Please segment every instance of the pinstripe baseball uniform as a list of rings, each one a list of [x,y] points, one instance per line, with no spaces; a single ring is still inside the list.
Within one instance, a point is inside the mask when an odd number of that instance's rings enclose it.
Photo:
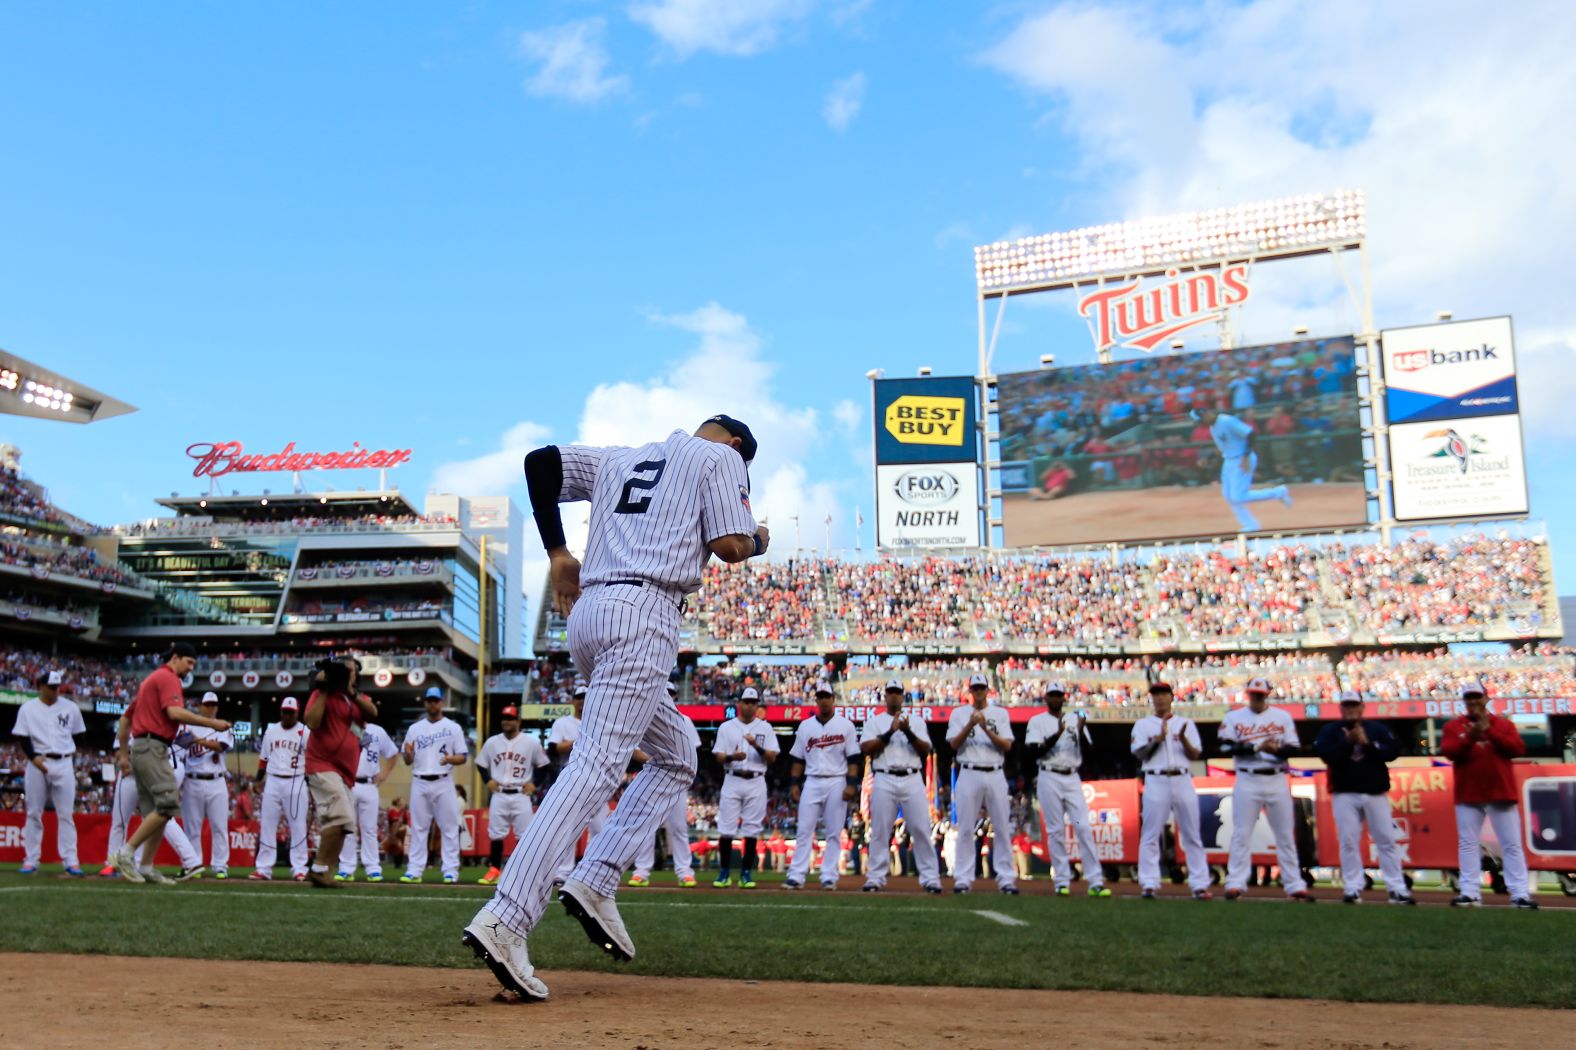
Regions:
[[[566,765],[511,856],[486,911],[515,934],[527,934],[541,919],[549,898],[552,877],[592,815],[610,800],[636,746],[651,758],[625,791],[618,807],[573,872],[573,879],[599,894],[614,896],[623,872],[679,794],[688,789],[697,768],[686,722],[663,689],[676,660],[682,598],[698,589],[710,542],[725,536],[752,536],[758,531],[749,504],[745,461],[733,447],[676,431],[664,441],[633,448],[558,447],[563,472],[558,502],[591,501],[588,549],[580,572],[582,592],[568,619],[569,646],[575,666],[589,681],[580,735]]]

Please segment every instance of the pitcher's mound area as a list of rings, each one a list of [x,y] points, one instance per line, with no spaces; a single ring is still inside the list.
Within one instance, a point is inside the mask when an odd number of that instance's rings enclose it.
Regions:
[[[306,1047],[429,1050],[494,1046],[661,1048],[864,1048],[872,1046],[1023,1049],[1063,1041],[1094,1050],[1126,1050],[1143,1046],[1239,1048],[1431,1048],[1559,1045],[1569,1038],[1571,1014],[1561,1011],[1053,992],[652,978],[569,971],[543,972],[554,997],[542,1005],[500,1001],[486,971],[325,964],[230,962],[72,955],[0,955],[0,1046],[133,1050]]]

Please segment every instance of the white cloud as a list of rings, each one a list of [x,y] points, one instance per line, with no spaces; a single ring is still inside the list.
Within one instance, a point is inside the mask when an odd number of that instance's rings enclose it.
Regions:
[[[629,77],[621,75],[605,75],[610,61],[602,42],[606,29],[606,19],[597,17],[520,34],[520,51],[523,57],[540,65],[525,84],[528,93],[538,96],[559,98],[578,103],[591,103],[629,88]]]
[[[858,115],[863,105],[868,81],[862,72],[858,72],[834,83],[823,100],[822,114],[827,124],[834,130],[840,132],[844,131]]]
[[[832,415],[842,429],[851,433],[858,429],[863,420],[863,411],[858,404],[849,399],[845,399],[835,404]]]
[[[512,425],[502,436],[497,450],[472,459],[447,462],[439,465],[434,472],[432,487],[439,491],[464,496],[504,494],[523,479],[523,459],[526,454],[543,443],[549,434],[548,428],[535,422],[523,421]]]
[[[631,20],[646,26],[680,61],[702,51],[734,56],[748,56],[767,50],[776,44],[784,27],[805,18],[814,6],[813,0],[651,0],[629,5],[628,13]]]

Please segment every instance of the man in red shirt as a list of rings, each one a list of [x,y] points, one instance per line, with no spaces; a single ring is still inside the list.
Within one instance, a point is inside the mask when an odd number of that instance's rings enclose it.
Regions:
[[[353,659],[320,661],[303,719],[309,731],[304,765],[308,788],[315,805],[320,827],[319,846],[307,878],[317,888],[338,888],[329,865],[337,860],[346,835],[355,825],[355,814],[350,792],[358,765],[360,728],[379,711],[370,698],[355,691],[356,664]]]
[[[135,858],[144,843],[152,841],[155,849],[163,837],[166,823],[181,812],[179,791],[168,752],[185,725],[199,725],[222,732],[230,730],[230,723],[188,711],[184,706],[183,679],[195,666],[195,649],[186,642],[174,642],[165,663],[143,680],[129,709],[118,719],[116,760],[122,775],[133,775],[138,793],[142,822],[111,861],[127,882],[143,883],[149,880],[139,869]]]
[[[1475,682],[1461,691],[1467,713],[1453,719],[1444,726],[1441,750],[1455,764],[1454,795],[1458,834],[1459,895],[1452,900],[1452,906],[1473,907],[1481,905],[1481,828],[1486,817],[1499,840],[1505,881],[1515,907],[1534,911],[1538,906],[1531,900],[1528,875],[1522,842],[1522,831],[1512,759],[1524,755],[1526,747],[1514,725],[1507,719],[1490,713],[1484,688]]]

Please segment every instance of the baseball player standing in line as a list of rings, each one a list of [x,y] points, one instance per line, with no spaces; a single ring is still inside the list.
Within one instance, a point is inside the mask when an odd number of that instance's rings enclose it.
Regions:
[[[1513,760],[1525,754],[1526,746],[1512,721],[1489,712],[1485,688],[1478,682],[1461,690],[1466,712],[1446,723],[1443,732],[1440,751],[1454,763],[1454,798],[1458,833],[1459,895],[1452,900],[1452,906],[1473,907],[1481,905],[1481,829],[1485,819],[1491,822],[1500,846],[1504,878],[1515,908],[1534,910],[1539,906],[1530,897],[1529,875],[1524,853],[1518,799],[1520,795],[1513,770]]]
[[[658,829],[666,832],[669,853],[672,859],[678,884],[682,887],[696,886],[689,840],[689,789],[676,795],[669,809],[659,820]],[[635,859],[629,885],[639,887],[648,886],[655,861],[655,831],[646,839]],[[688,717],[682,715],[691,744],[698,752],[700,739],[693,723]],[[670,680],[665,687],[669,699],[676,703],[677,686]]]
[[[308,794],[304,778],[306,745],[310,731],[299,720],[299,701],[289,695],[280,701],[279,721],[265,729],[260,746],[257,778],[264,784],[260,808],[260,826],[255,870],[248,878],[255,880],[271,880],[277,855],[277,831],[281,817],[287,822],[292,878],[305,882],[308,865],[307,806]]]
[[[587,694],[587,685],[578,679],[573,688],[573,713],[556,718],[549,728],[546,746],[548,755],[557,759],[559,774],[563,771],[579,737],[582,721],[581,717]],[[602,831],[607,821],[608,809],[605,805],[596,809],[582,832],[588,842]],[[552,877],[554,886],[562,885],[568,878],[576,863],[575,850],[573,845]]]
[[[1366,881],[1361,846],[1362,829],[1366,823],[1392,905],[1416,905],[1416,901],[1407,888],[1395,836],[1388,793],[1390,786],[1387,764],[1397,757],[1399,749],[1394,736],[1383,722],[1362,720],[1364,702],[1359,692],[1345,691],[1338,696],[1342,720],[1326,724],[1315,738],[1313,749],[1328,767],[1328,781],[1339,844],[1344,888],[1343,903],[1360,904]]]
[[[1058,681],[1047,685],[1047,711],[1035,715],[1026,726],[1026,746],[1032,758],[1038,759],[1037,795],[1047,834],[1057,895],[1070,896],[1071,870],[1065,825],[1070,825],[1076,837],[1089,896],[1099,898],[1112,895],[1104,883],[1104,875],[1088,821],[1088,804],[1084,797],[1080,773],[1085,747],[1093,747],[1084,715],[1063,715],[1066,687]]]
[[[380,786],[392,772],[399,750],[386,730],[375,722],[368,722],[361,733],[356,780],[351,792],[356,819],[355,833],[347,835],[340,854],[336,881],[351,881],[354,876],[359,860],[368,882],[381,882],[383,878],[379,847],[378,820],[380,808]]]
[[[977,821],[982,807],[988,815],[993,833],[993,868],[998,887],[1003,894],[1018,895],[1011,843],[1011,812],[1008,786],[1003,768],[1005,757],[1013,745],[1010,718],[1006,710],[989,702],[989,682],[984,674],[974,673],[968,681],[973,704],[955,709],[949,719],[947,741],[959,770],[953,794],[958,830],[954,861],[954,893],[969,893],[975,874],[978,844]]]
[[[1213,898],[1209,888],[1211,876],[1200,835],[1200,814],[1189,764],[1202,756],[1202,745],[1197,726],[1190,718],[1172,713],[1173,691],[1169,684],[1156,681],[1149,688],[1154,713],[1138,721],[1132,729],[1130,749],[1140,763],[1143,780],[1138,876],[1143,899],[1155,899],[1160,882],[1161,836],[1168,818],[1175,820],[1178,842],[1182,847],[1193,897],[1204,902]]]
[[[1251,488],[1258,461],[1254,445],[1255,431],[1252,425],[1235,416],[1208,407],[1201,413],[1195,411],[1190,414],[1206,423],[1222,459],[1221,470],[1222,494],[1243,531],[1259,531],[1261,523],[1248,509],[1246,504],[1277,499],[1289,508],[1293,501],[1286,485],[1257,489]]]
[[[200,726],[190,730],[193,740],[207,743],[190,747],[184,753],[184,779],[181,785],[182,799],[182,823],[187,836],[197,848],[199,857],[205,818],[209,827],[210,865],[216,879],[223,880],[228,878],[230,800],[224,754],[235,746],[231,730],[220,731]],[[204,717],[213,718],[217,715],[219,697],[209,690],[201,698],[200,709]]]
[[[169,820],[165,826],[164,841],[177,856],[181,869],[177,880],[170,880],[157,870],[155,863],[157,844],[143,846],[138,861],[138,868],[148,882],[159,883],[188,880],[202,874],[201,853],[186,834],[179,820]],[[98,873],[102,877],[119,877],[113,860],[124,844],[130,820],[138,812],[139,802],[135,778],[129,774],[118,774],[112,803],[106,866]],[[170,748],[170,759],[179,793],[184,765],[182,749]]]
[[[463,764],[469,759],[469,747],[462,728],[444,715],[444,695],[441,687],[433,686],[424,694],[425,716],[406,731],[403,747],[403,761],[412,768],[409,832],[407,836],[407,871],[400,879],[400,883],[416,883],[421,881],[427,861],[429,832],[435,820],[439,831],[442,881],[450,884],[458,882],[460,863],[460,824],[462,819],[452,773],[454,768]]]
[[[1236,776],[1232,797],[1233,834],[1230,843],[1224,899],[1234,902],[1245,894],[1251,868],[1251,837],[1262,810],[1266,816],[1273,834],[1282,884],[1289,899],[1311,903],[1316,902],[1302,876],[1294,829],[1294,804],[1289,790],[1287,757],[1301,745],[1292,717],[1281,709],[1267,706],[1272,687],[1266,679],[1256,676],[1246,685],[1248,707],[1232,709],[1223,721],[1218,734],[1222,752],[1233,756]]]
[[[502,874],[505,840],[512,829],[518,843],[533,815],[532,798],[536,771],[549,763],[547,756],[537,738],[522,734],[518,707],[505,706],[500,713],[502,732],[487,738],[478,754],[477,765],[490,793],[488,828],[490,842],[489,869],[478,881],[483,885],[494,885]]]
[[[752,517],[746,468],[756,453],[756,442],[745,425],[720,414],[704,422],[692,437],[677,430],[664,441],[630,449],[547,446],[526,456],[525,470],[534,515],[548,556],[555,607],[567,616],[571,657],[589,680],[584,722],[569,761],[508,863],[495,895],[466,929],[462,939],[487,963],[500,983],[529,1000],[547,998],[547,986],[534,976],[525,941],[545,911],[553,877],[593,814],[606,808],[636,747],[651,757],[623,794],[620,806],[562,888],[559,899],[599,947],[627,960],[635,950],[613,902],[623,871],[673,800],[694,780],[696,757],[676,707],[661,690],[675,663],[684,596],[698,589],[702,570],[712,554],[734,564],[765,552],[770,536]],[[567,550],[558,503],[591,500],[589,536],[584,568]]]
[[[934,895],[941,892],[939,868],[931,836],[929,800],[925,791],[923,767],[932,750],[926,725],[918,711],[903,709],[904,691],[900,680],[888,680],[884,690],[885,711],[872,716],[864,723],[860,748],[870,759],[873,775],[870,803],[869,854],[864,892],[879,892],[884,889],[891,862],[891,844],[897,815],[900,808],[911,838],[921,888]]]
[[[19,874],[36,874],[40,863],[43,837],[43,817],[47,803],[53,802],[57,820],[57,848],[67,875],[82,877],[77,850],[77,832],[74,815],[76,785],[74,736],[86,731],[84,720],[76,703],[59,703],[59,689],[64,681],[63,671],[49,670],[37,678],[37,696],[20,705],[12,732],[18,740],[27,760],[24,779],[25,826],[23,835],[24,861]]]
[[[847,817],[847,804],[857,796],[862,779],[862,759],[857,730],[848,719],[835,713],[835,693],[830,683],[823,680],[816,685],[817,714],[800,723],[790,753],[792,759],[790,796],[797,804],[797,849],[783,885],[788,890],[801,889],[811,863],[818,822],[824,827],[824,845],[820,868],[820,883],[824,890],[836,890],[843,828]]]
[[[766,774],[779,755],[775,729],[763,719],[757,718],[760,695],[755,687],[746,687],[741,694],[737,716],[723,723],[717,733],[712,753],[724,767],[724,782],[719,795],[718,818],[720,871],[713,885],[722,889],[732,885],[731,867],[733,842],[736,835],[744,838],[742,861],[739,884],[741,888],[756,888],[753,873],[758,865],[758,840],[765,823],[768,796]]]

